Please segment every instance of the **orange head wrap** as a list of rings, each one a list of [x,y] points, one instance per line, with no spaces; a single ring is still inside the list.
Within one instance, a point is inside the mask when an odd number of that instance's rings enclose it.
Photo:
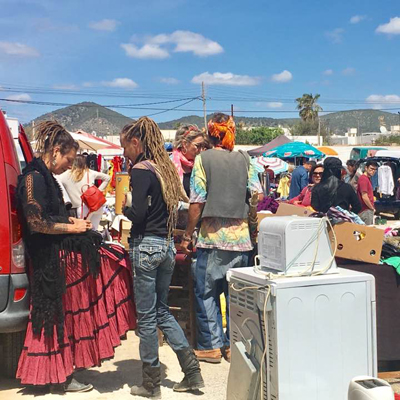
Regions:
[[[235,143],[235,123],[231,115],[228,120],[224,122],[216,122],[211,120],[208,124],[208,132],[210,136],[215,137],[220,140],[220,146],[225,149],[232,151],[234,147]]]

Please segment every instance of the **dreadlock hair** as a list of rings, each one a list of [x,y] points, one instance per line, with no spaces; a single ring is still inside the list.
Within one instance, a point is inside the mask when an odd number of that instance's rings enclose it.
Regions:
[[[167,222],[168,236],[171,237],[177,221],[177,209],[179,201],[181,197],[181,182],[176,168],[170,159],[164,145],[164,139],[158,125],[151,119],[147,117],[142,117],[136,121],[127,125],[122,129],[121,136],[128,141],[135,137],[141,141],[143,148],[145,158],[153,161],[156,165],[159,173],[164,181],[163,189],[163,198],[166,204],[168,212],[168,218]]]
[[[54,121],[43,121],[39,126],[37,132],[35,136],[36,142],[36,152],[43,156],[44,155],[51,152],[54,148],[59,145],[61,154],[64,155],[74,148],[76,151],[79,149],[79,145],[73,138],[66,130],[65,128],[58,123]]]

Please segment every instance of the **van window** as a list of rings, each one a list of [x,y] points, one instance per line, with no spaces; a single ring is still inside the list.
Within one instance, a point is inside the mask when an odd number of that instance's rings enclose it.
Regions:
[[[14,143],[17,151],[18,160],[20,165],[21,171],[26,165],[26,161],[20,144],[18,139],[14,139]]]
[[[361,159],[360,158],[360,149],[353,148],[351,151],[350,155],[350,159],[357,160]]]

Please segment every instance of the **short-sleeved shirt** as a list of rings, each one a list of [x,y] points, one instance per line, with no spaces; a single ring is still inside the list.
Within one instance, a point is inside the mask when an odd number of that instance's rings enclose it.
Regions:
[[[361,207],[361,212],[367,210],[369,210],[369,208],[365,203],[362,197],[362,193],[367,193],[369,199],[372,205],[374,204],[374,199],[373,190],[372,186],[371,181],[368,177],[368,176],[363,174],[359,177],[358,182],[357,192],[362,208]]]
[[[197,245],[200,248],[214,248],[222,250],[235,251],[248,251],[252,249],[249,231],[248,219],[220,218],[212,218],[203,218],[201,224]],[[203,167],[201,157],[197,156],[193,168],[191,178],[190,203],[205,203],[207,200],[207,181],[206,174]],[[251,192],[256,191],[262,194],[262,189],[258,177],[256,169],[251,161],[249,168],[248,175],[248,187]],[[229,201],[228,195],[226,200]]]

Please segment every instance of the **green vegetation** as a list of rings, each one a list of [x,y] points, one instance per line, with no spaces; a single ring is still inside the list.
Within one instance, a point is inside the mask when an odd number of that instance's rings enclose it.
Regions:
[[[263,145],[269,142],[275,138],[279,136],[284,134],[283,129],[279,128],[257,127],[259,128],[254,128],[250,130],[246,130],[238,128],[236,132],[236,144],[241,145]]]
[[[381,146],[387,146],[394,145],[399,146],[400,144],[400,136],[398,135],[393,135],[385,136],[381,135],[375,142],[375,144]]]
[[[299,111],[299,115],[302,121],[308,122],[312,122],[318,120],[318,113],[323,110],[317,103],[320,96],[318,93],[314,97],[311,93],[309,94],[305,94],[300,98],[296,99],[297,104],[297,108]]]

